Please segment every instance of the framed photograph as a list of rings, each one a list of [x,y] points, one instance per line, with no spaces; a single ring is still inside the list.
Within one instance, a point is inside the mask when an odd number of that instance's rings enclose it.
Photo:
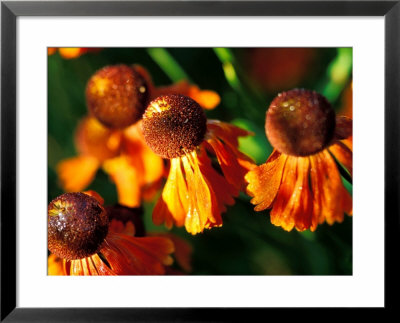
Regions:
[[[339,309],[347,308],[391,310],[395,308],[392,290],[398,285],[391,254],[397,254],[399,230],[398,187],[400,1],[203,1],[41,2],[3,1],[1,8],[2,25],[1,76],[1,320],[7,322],[32,321],[72,322],[89,321],[232,321],[271,310],[297,312],[304,308]]]

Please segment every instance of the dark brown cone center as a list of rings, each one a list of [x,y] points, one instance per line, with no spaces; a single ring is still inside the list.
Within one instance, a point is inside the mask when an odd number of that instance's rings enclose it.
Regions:
[[[335,123],[335,114],[329,102],[321,95],[313,91],[301,89],[294,89],[280,94],[273,100],[267,112],[265,128],[267,137],[274,148],[284,154],[298,156],[306,156],[314,154],[322,150],[327,147],[334,137]]]
[[[125,65],[117,65],[113,66],[108,66],[96,72],[90,79],[86,88],[86,99],[88,108],[91,114],[95,116],[105,127],[119,129],[124,128],[138,121],[141,117],[146,107],[149,100],[149,85],[143,76],[133,67]]]
[[[168,95],[159,97],[150,103],[143,116],[142,127],[145,140],[148,145],[155,153],[164,158],[174,158],[182,156],[187,153],[194,150],[204,139],[207,127],[207,120],[203,110],[197,102],[190,98],[182,95]]]
[[[109,220],[108,216],[104,209],[96,199],[84,193],[65,193],[50,202],[48,209],[48,249],[54,254],[61,258],[68,260],[81,259],[92,255],[98,251],[108,232]]]

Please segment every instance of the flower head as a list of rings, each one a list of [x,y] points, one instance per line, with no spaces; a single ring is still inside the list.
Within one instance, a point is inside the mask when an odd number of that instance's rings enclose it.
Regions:
[[[248,183],[247,192],[254,198],[250,201],[256,205],[255,210],[259,211],[272,208],[270,215],[272,223],[289,231],[295,228],[300,231],[307,229],[315,230],[320,223],[326,222],[330,224],[343,221],[344,213],[352,214],[352,199],[343,184],[335,159],[343,165],[351,175],[352,167],[352,155],[351,146],[347,145],[345,139],[351,136],[351,119],[340,117],[335,118],[334,112],[329,103],[324,97],[314,91],[295,89],[281,94],[273,100],[266,116],[266,135],[275,149],[266,163],[249,172],[245,177]]]
[[[159,275],[165,273],[165,266],[171,265],[172,259],[170,255],[174,250],[172,241],[164,237],[139,237],[128,234],[127,224],[125,232],[119,232],[116,228],[116,222],[121,220],[119,210],[103,206],[97,195],[92,192],[85,193],[66,193],[53,200],[48,206],[48,247],[52,254],[49,258],[49,274],[78,275],[134,275],[138,274],[147,275]],[[133,225],[127,217],[125,224],[129,222]]]
[[[242,187],[244,175],[253,165],[249,158],[238,151],[238,137],[249,135],[248,131],[214,120],[207,121],[204,113],[198,103],[192,99],[182,95],[169,95],[159,97],[150,103],[143,116],[142,128],[146,142],[153,151],[162,157],[170,159],[170,168],[169,175],[161,196],[153,211],[153,221],[157,224],[165,223],[167,227],[175,226],[185,226],[187,231],[193,234],[201,232],[206,228],[210,228],[222,225],[221,213],[226,210],[226,205],[232,205],[234,201],[233,197],[238,195],[239,191]],[[219,165],[216,169],[212,164],[212,158],[215,158]]]
[[[187,97],[180,95],[170,95],[160,97],[150,103],[146,110],[142,124],[145,141],[154,152],[164,158],[173,158],[180,157],[194,150],[204,139],[207,126],[207,120],[203,110],[197,102]]]
[[[78,156],[66,159],[60,162],[57,167],[57,171],[61,186],[65,191],[72,192],[84,190],[92,181],[97,171],[101,167],[116,185],[120,204],[130,207],[136,207],[140,205],[142,200],[153,197],[160,185],[164,170],[163,160],[146,145],[141,130],[141,117],[150,99],[161,93],[185,93],[199,99],[202,108],[212,109],[219,103],[219,95],[209,90],[204,91],[195,86],[183,81],[168,86],[160,87],[154,86],[148,73],[142,66],[112,65],[103,68],[96,72],[88,82],[86,89],[87,104],[91,115],[82,120],[76,131],[75,140]]]
[[[124,128],[138,121],[139,120],[147,105],[149,97],[149,85],[146,79],[135,66],[119,65],[105,67],[96,72],[89,80],[86,89],[86,98],[89,111],[103,124],[109,128]]]

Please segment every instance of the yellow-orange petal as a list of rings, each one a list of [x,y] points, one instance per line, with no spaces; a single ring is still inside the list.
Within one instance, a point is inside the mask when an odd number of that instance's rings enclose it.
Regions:
[[[188,201],[188,195],[185,181],[184,180],[181,167],[181,162],[179,158],[171,159],[171,165],[168,177],[163,190],[162,194],[153,211],[153,222],[158,225],[165,222],[166,226],[171,227],[173,223],[178,226],[183,226],[185,219]]]
[[[122,138],[122,132],[118,130],[111,130],[102,125],[98,120],[93,117],[86,117],[80,121],[75,134],[75,144],[79,154],[91,156],[97,158],[100,162],[115,157],[120,153],[120,149]]]
[[[65,59],[71,59],[76,58],[83,54],[86,51],[82,48],[59,48],[59,54]]]
[[[210,228],[213,226],[220,226],[222,223],[220,218],[216,211],[215,196],[213,191],[211,191],[209,186],[202,174],[199,168],[196,152],[194,150],[193,152],[182,157],[181,157],[183,164],[187,183],[189,199],[189,206],[185,221],[185,227],[188,232],[192,234],[203,232],[204,228]]]
[[[200,104],[201,107],[205,109],[209,110],[213,109],[219,105],[221,100],[219,95],[214,91],[208,90],[201,90],[199,87],[195,86],[191,86],[189,90],[188,95],[190,97]]]
[[[48,275],[57,276],[62,275],[66,275],[66,273],[64,267],[64,262],[62,258],[60,258],[53,254],[50,254],[48,258]]]
[[[255,205],[255,211],[261,211],[270,208],[278,192],[283,175],[283,171],[287,157],[287,155],[283,155],[275,150],[268,159],[266,163],[257,167],[245,175],[245,178],[248,184],[247,189],[248,194],[254,198],[250,202]]]
[[[333,155],[350,173],[352,176],[352,151],[343,143],[339,141],[332,145],[328,148],[329,150]]]
[[[125,153],[130,156],[131,164],[137,169],[138,175],[138,182],[139,180],[143,186],[150,186],[161,179],[164,173],[164,164],[163,159],[153,152],[146,144],[141,130],[140,121],[124,130],[124,139],[123,144]]]
[[[78,192],[83,190],[92,182],[99,167],[99,162],[96,158],[89,156],[80,156],[71,158],[62,161],[57,165],[56,169],[60,183],[60,184],[64,191],[71,192]]]
[[[109,175],[116,186],[118,195],[118,200],[120,204],[130,207],[137,207],[141,205],[141,199],[140,184],[138,181],[138,174],[136,169],[131,165],[130,158],[124,154],[120,156],[112,159],[106,160],[103,164],[103,168],[105,172]]]

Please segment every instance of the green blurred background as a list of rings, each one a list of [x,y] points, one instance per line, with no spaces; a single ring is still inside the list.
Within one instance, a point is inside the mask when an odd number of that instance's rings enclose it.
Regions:
[[[167,85],[185,78],[201,88],[215,90],[221,97],[221,103],[215,110],[205,112],[208,117],[230,122],[254,132],[255,136],[240,140],[241,150],[249,155],[259,164],[264,163],[272,150],[265,136],[264,126],[266,110],[272,100],[279,92],[297,87],[315,90],[326,96],[338,112],[349,111],[349,103],[344,94],[351,87],[352,75],[352,48],[144,48],[106,48],[94,53],[87,53],[75,59],[63,59],[58,52],[48,57],[48,202],[62,193],[55,171],[56,164],[64,158],[75,156],[74,132],[80,119],[87,114],[84,92],[87,81],[95,71],[107,65],[120,64],[140,64],[148,70],[156,86]],[[255,212],[246,195],[242,194],[223,216],[223,227],[209,230],[195,236],[188,234],[184,228],[172,228],[172,232],[183,238],[193,246],[192,262],[194,275],[352,275],[352,218],[347,216],[343,223],[337,223],[332,226],[321,224],[315,232],[288,232],[270,223],[269,211]],[[116,188],[103,171],[99,169],[95,181],[87,188],[99,192],[104,198],[107,205],[117,203]],[[154,204],[146,202],[144,219],[147,232],[166,231],[163,226],[156,226],[152,223],[151,214]],[[343,179],[350,193],[353,186]]]

